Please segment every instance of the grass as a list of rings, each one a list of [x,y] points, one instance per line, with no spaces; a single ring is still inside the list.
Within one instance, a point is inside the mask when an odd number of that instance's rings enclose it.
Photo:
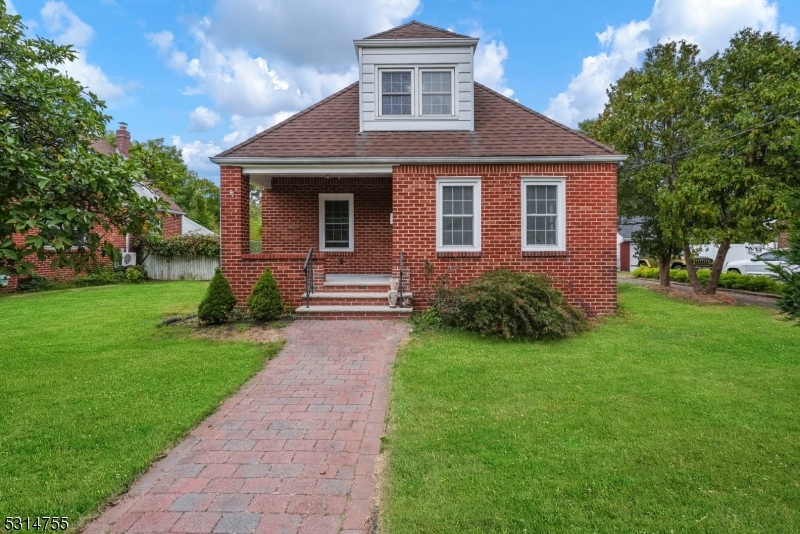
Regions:
[[[259,345],[194,338],[183,328],[156,328],[161,317],[194,312],[207,284],[200,282],[172,282],[76,289],[0,298],[0,322],[3,326],[0,359],[0,429],[0,516],[68,516],[71,525],[92,512],[110,497],[124,490],[158,455],[196,425],[251,376],[280,348],[280,344]]]
[[[754,307],[699,306],[671,300],[639,287],[620,285],[620,301],[625,311],[582,336],[557,342],[535,343],[505,342],[457,332],[428,332],[417,335],[400,353],[395,365],[389,424],[387,481],[382,507],[385,533],[589,532],[800,533],[800,329],[780,319],[774,312]]]

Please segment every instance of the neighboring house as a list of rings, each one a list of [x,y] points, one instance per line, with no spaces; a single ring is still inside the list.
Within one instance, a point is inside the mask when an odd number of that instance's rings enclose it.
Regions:
[[[167,210],[160,215],[163,221],[163,237],[169,237],[189,233],[200,233],[214,235],[211,231],[186,217],[182,209],[167,195],[155,187],[139,185],[136,189],[139,194],[151,198],[159,197],[168,204]],[[120,127],[116,132],[116,148],[104,139],[99,139],[91,143],[90,147],[100,153],[108,156],[121,155],[125,158],[129,157],[130,135],[125,123],[120,123]],[[77,276],[73,268],[53,268],[49,259],[42,261],[35,258],[25,258],[35,265],[34,274],[60,281],[71,281]],[[127,252],[132,246],[130,237],[122,234],[112,227],[109,232],[100,236],[103,243],[110,242],[117,249]],[[18,276],[10,276],[8,286],[0,289],[6,292],[15,290],[18,282]],[[23,242],[27,234],[17,234],[13,239],[18,245]]]
[[[242,304],[266,266],[272,270],[285,301],[300,307],[305,287],[304,264],[312,248],[315,289],[309,308],[298,308],[298,313],[317,316],[347,317],[407,313],[385,305],[390,276],[399,278],[402,257],[405,296],[418,308],[425,308],[427,288],[445,274],[449,284],[460,285],[493,268],[549,274],[570,300],[594,315],[616,310],[616,169],[625,156],[474,81],[474,55],[477,39],[414,22],[354,42],[359,65],[359,81],[273,127],[211,159],[221,167],[221,210],[222,268]],[[249,185],[262,186],[262,253],[249,253]]]
[[[626,218],[620,217],[618,223],[618,267],[620,271],[630,271],[638,265],[638,252],[635,245],[632,241],[632,234],[640,229],[642,220],[639,218]]]

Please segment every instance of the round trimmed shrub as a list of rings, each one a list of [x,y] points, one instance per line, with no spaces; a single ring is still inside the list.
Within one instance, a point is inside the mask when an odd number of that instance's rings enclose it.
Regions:
[[[284,306],[282,299],[275,280],[269,268],[266,268],[264,272],[254,286],[250,295],[247,300],[249,315],[254,321],[262,323],[280,318],[283,314]]]
[[[214,275],[211,280],[205,295],[200,304],[198,310],[198,318],[203,322],[215,324],[219,324],[225,321],[233,310],[237,302],[237,300],[228,281],[222,273],[219,267],[217,268]]]
[[[532,339],[564,337],[585,329],[588,323],[582,312],[567,302],[562,293],[553,287],[546,275],[519,273],[506,270],[496,270],[487,272],[463,286],[455,289],[440,289],[435,299],[434,306],[441,317],[443,324],[483,334],[489,334],[509,339],[516,338]]]

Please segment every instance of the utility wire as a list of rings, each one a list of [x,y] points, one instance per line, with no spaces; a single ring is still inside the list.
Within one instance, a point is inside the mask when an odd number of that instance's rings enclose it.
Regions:
[[[731,135],[711,142],[706,144],[691,148],[654,160],[648,161],[627,169],[634,171],[644,167],[680,156],[684,155],[691,152],[702,149],[751,132],[765,127],[775,123],[783,119],[791,117],[800,114],[800,110],[796,110],[796,111],[780,116],[766,123],[760,125]]]

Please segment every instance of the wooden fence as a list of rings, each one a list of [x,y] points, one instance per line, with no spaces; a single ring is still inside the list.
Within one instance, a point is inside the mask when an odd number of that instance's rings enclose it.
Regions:
[[[219,259],[205,256],[188,257],[182,256],[166,257],[151,253],[143,260],[143,265],[151,279],[160,280],[178,280],[183,279],[206,280],[210,280],[214,274],[216,268],[219,267]]]

